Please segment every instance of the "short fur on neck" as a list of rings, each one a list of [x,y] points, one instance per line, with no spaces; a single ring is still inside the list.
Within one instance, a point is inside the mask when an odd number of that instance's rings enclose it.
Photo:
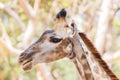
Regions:
[[[79,34],[83,41],[86,45],[88,49],[89,49],[95,58],[102,67],[104,70],[112,80],[119,80],[115,74],[111,71],[105,61],[101,58],[100,54],[94,46],[91,41],[87,38],[86,34],[85,34],[81,32]]]

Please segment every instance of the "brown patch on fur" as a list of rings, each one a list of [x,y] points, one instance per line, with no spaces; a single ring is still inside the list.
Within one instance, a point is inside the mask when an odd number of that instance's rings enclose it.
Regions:
[[[119,80],[115,74],[111,71],[105,61],[101,58],[100,54],[94,46],[91,41],[87,38],[86,34],[85,34],[81,32],[79,34],[82,39],[86,45],[87,47],[91,52],[95,58],[102,67],[107,74],[109,75],[112,80]]]

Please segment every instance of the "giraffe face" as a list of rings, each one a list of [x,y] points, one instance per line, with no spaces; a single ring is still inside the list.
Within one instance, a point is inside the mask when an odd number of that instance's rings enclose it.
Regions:
[[[19,57],[19,63],[23,65],[23,69],[25,70],[29,70],[31,69],[33,65],[35,65],[39,63],[46,62],[50,62],[60,59],[69,55],[72,51],[72,46],[69,39],[67,38],[62,37],[59,35],[57,35],[55,31],[51,30],[46,30],[48,31],[45,31],[39,39],[29,47],[23,52],[21,54]]]

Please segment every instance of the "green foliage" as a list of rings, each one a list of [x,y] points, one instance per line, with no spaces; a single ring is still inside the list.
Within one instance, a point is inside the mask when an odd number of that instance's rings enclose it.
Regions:
[[[114,70],[116,74],[119,78],[120,76],[120,62],[118,61],[116,62],[112,65],[113,72]]]
[[[113,22],[113,27],[115,28],[113,28],[116,34],[119,35],[120,35],[120,17],[118,17],[114,19]]]
[[[120,15],[118,16],[116,16],[113,20],[112,26],[113,24],[112,32],[115,34],[113,36],[114,40],[117,40],[112,42],[114,43],[113,44],[117,46],[114,46],[113,45],[112,50],[116,50],[120,48],[120,44],[118,44],[120,41]]]

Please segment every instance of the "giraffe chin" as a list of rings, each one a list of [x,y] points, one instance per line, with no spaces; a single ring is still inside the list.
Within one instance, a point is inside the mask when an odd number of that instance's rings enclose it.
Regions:
[[[32,68],[32,61],[31,61],[29,62],[28,62],[24,64],[23,65],[23,70],[26,71],[33,69]]]

